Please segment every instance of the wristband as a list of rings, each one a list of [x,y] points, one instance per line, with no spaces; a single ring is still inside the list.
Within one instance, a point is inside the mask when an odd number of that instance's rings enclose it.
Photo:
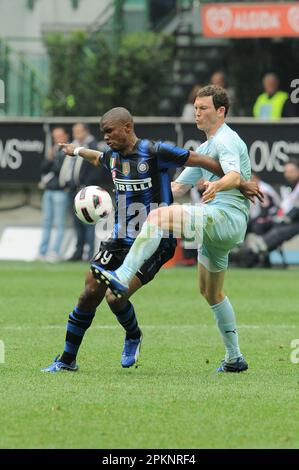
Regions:
[[[73,155],[76,156],[80,156],[79,153],[80,151],[84,149],[84,147],[75,147],[74,152],[73,150]]]

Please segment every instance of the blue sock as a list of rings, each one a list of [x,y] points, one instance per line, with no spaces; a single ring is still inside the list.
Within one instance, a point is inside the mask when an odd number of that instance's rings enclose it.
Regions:
[[[238,336],[236,328],[236,321],[234,311],[228,297],[225,297],[224,300],[217,304],[211,306],[216,318],[217,324],[218,327],[223,339],[226,351],[225,360],[229,362],[234,362],[238,357],[242,356],[239,348],[238,341]]]
[[[157,249],[161,241],[163,234],[163,230],[158,226],[146,221],[134,242],[122,265],[116,270],[117,275],[122,282],[128,284],[144,263],[144,262],[150,258]]]
[[[126,339],[136,339],[140,337],[141,333],[136,316],[134,308],[130,301],[128,301],[125,307],[121,310],[116,311],[110,306],[111,310],[112,310],[121,326],[125,329],[126,333]]]
[[[71,364],[72,361],[76,359],[77,354],[84,335],[86,331],[90,326],[95,315],[95,310],[88,312],[80,310],[77,305],[71,313],[70,312],[69,319],[67,325],[67,330],[64,351],[60,359],[63,363],[67,364]]]

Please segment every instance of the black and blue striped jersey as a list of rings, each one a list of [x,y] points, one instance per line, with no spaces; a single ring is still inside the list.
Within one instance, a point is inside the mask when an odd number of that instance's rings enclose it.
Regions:
[[[115,188],[115,197],[116,201],[114,230],[112,238],[119,241],[125,245],[131,245],[139,232],[149,212],[160,205],[170,205],[173,201],[170,180],[168,169],[184,166],[189,156],[189,151],[161,141],[152,141],[145,139],[138,139],[132,151],[124,155],[107,147],[100,158],[101,162],[111,173]]]

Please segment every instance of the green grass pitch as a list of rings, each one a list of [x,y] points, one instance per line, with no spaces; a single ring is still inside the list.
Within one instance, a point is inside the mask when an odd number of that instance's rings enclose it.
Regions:
[[[0,448],[7,448],[298,448],[299,444],[298,421],[299,364],[290,362],[291,341],[299,337],[298,270],[232,270],[227,273],[226,291],[236,310],[239,328],[240,346],[251,368],[244,374],[216,374],[215,370],[223,356],[222,343],[211,312],[197,290],[197,274],[194,268],[162,269],[155,280],[135,295],[134,302],[144,337],[140,364],[140,368],[124,370],[119,366],[124,336],[122,330],[104,302],[98,310],[93,324],[85,336],[78,358],[79,369],[78,373],[42,374],[40,368],[47,366],[63,348],[67,316],[73,307],[83,287],[87,264],[72,264],[46,265],[34,263],[16,263],[0,262],[1,303],[0,338],[5,344],[5,363],[0,365],[1,393],[0,397],[1,417]]]

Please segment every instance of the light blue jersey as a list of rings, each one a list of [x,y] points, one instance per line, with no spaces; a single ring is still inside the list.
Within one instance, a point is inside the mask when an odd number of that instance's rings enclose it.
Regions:
[[[225,175],[231,171],[238,172],[244,180],[249,180],[251,176],[251,167],[247,147],[244,142],[235,131],[234,131],[225,123],[220,126],[215,134],[197,148],[196,152],[203,155],[207,155],[219,161]],[[212,205],[218,205],[237,208],[248,216],[250,203],[237,188],[216,193],[215,199],[207,204]],[[176,180],[178,183],[195,185],[202,177],[206,181],[215,181],[221,179],[207,170],[201,168],[189,167],[184,170]]]

